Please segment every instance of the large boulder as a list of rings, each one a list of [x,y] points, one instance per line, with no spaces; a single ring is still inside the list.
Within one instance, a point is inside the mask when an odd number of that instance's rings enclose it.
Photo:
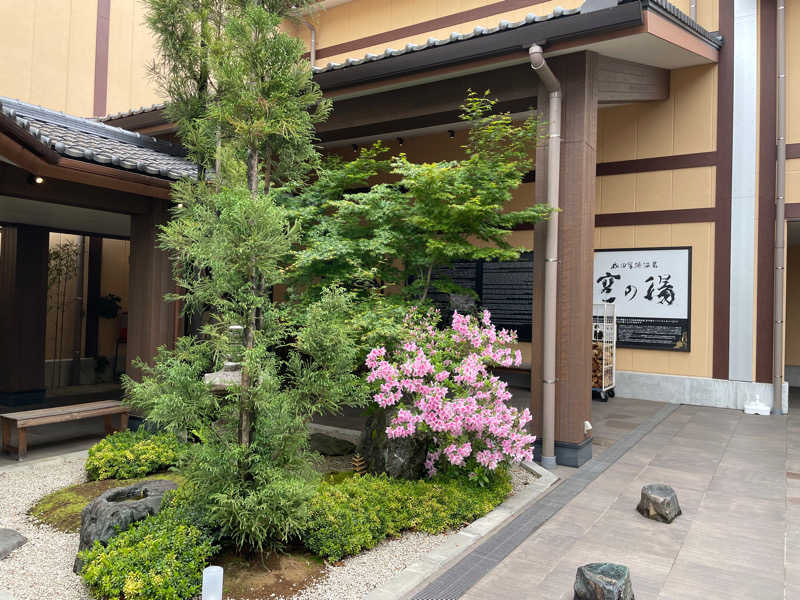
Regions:
[[[346,456],[354,453],[356,449],[356,445],[350,441],[322,433],[311,433],[310,440],[311,449],[325,456]]]
[[[366,461],[368,472],[376,474],[385,473],[392,477],[412,480],[422,478],[425,474],[424,464],[427,456],[429,441],[426,437],[418,435],[406,438],[399,438],[389,439],[386,435],[386,429],[397,409],[393,408],[388,410],[378,409],[368,417],[361,440],[360,453]]]
[[[160,511],[164,494],[177,488],[177,483],[167,480],[146,480],[127,487],[115,488],[107,491],[91,502],[82,510],[81,519],[79,552],[91,548],[96,540],[105,545],[116,534],[128,528],[132,524]],[[80,573],[84,562],[77,556],[73,567],[74,573]]]
[[[676,494],[673,488],[665,484],[649,484],[642,487],[640,501],[637,507],[638,512],[648,518],[666,523],[670,523],[682,513]]]
[[[629,570],[627,566],[611,563],[591,563],[578,568],[574,585],[574,600],[634,600],[634,595],[632,589]]]
[[[0,528],[0,560],[10,555],[15,550],[25,544],[28,540],[15,530],[4,528]]]

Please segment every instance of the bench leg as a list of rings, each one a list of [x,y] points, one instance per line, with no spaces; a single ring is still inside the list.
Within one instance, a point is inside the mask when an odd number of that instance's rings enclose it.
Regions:
[[[18,461],[22,460],[26,457],[27,453],[27,430],[21,427],[18,431],[18,444],[17,442]]]
[[[120,416],[120,431],[126,431],[128,428],[128,417],[129,417],[128,413],[121,413]]]
[[[3,453],[7,452],[11,453],[11,426],[10,422],[4,419],[0,419],[0,423],[2,424],[2,444],[1,449]]]
[[[104,419],[105,423],[105,434],[108,435],[112,433],[114,431],[112,423],[112,419],[111,415],[105,415]]]

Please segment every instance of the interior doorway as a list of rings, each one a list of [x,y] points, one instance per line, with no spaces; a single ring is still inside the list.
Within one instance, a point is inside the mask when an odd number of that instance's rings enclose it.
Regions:
[[[784,361],[785,365],[785,380],[789,385],[789,402],[790,410],[794,408],[800,409],[800,221],[787,221],[786,276],[785,339]]]

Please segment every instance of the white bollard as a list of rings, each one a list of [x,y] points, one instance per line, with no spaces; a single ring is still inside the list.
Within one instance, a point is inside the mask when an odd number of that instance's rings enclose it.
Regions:
[[[202,595],[202,600],[222,600],[223,594],[223,568],[219,566],[210,566],[205,568],[203,572]]]

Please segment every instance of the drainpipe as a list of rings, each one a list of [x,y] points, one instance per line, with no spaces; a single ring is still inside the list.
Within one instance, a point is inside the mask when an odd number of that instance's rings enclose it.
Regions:
[[[783,385],[784,315],[785,236],[785,181],[786,159],[786,96],[785,73],[786,58],[785,21],[785,0],[778,0],[776,25],[777,33],[777,140],[776,191],[774,262],[775,266],[774,279],[773,378],[773,414],[782,414]]]
[[[556,465],[554,446],[556,373],[556,328],[558,245],[558,219],[561,130],[561,84],[547,65],[542,48],[536,44],[529,48],[530,63],[549,95],[548,136],[547,201],[554,209],[546,230],[546,238],[544,282],[543,359],[543,393],[542,417],[543,429],[542,452],[542,466],[552,470]]]
[[[312,67],[315,66],[316,60],[316,32],[315,28],[311,22],[307,20],[304,20],[304,24],[307,26],[310,31],[310,62]]]
[[[690,17],[693,21],[697,22],[697,0],[690,0]]]

